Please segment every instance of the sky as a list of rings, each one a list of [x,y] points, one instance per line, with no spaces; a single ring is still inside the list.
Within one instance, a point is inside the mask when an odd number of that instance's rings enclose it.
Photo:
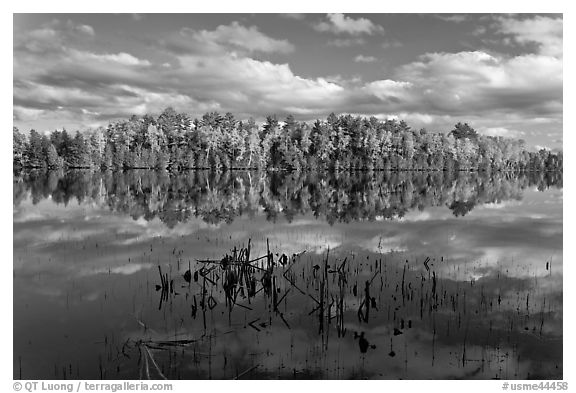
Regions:
[[[209,111],[232,112],[239,120],[252,117],[261,122],[267,115],[276,114],[280,119],[292,113],[298,121],[312,121],[333,113],[404,119],[415,129],[424,128],[434,132],[449,132],[456,122],[467,122],[481,134],[524,139],[531,148],[562,149],[563,101],[563,20],[561,15],[543,14],[127,14],[14,14],[13,69],[13,122],[21,131],[83,130],[135,115],[158,114],[169,105],[196,118]]]

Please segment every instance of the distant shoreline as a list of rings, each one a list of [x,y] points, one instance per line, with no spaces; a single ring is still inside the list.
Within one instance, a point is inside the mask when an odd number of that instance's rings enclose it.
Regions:
[[[352,170],[479,171],[556,170],[563,167],[563,151],[553,152],[543,148],[537,152],[529,151],[525,141],[479,134],[468,123],[457,123],[449,133],[430,132],[425,129],[414,130],[404,121],[391,120],[381,121],[373,117],[369,118],[330,114],[325,120],[317,120],[313,124],[296,121],[292,115],[281,121],[270,115],[261,127],[252,120],[238,121],[233,114],[206,113],[201,119],[193,119],[168,107],[157,117],[147,115],[113,123],[104,128],[83,132],[53,131],[50,135],[31,130],[28,137],[13,127],[13,163],[15,167],[52,168],[155,169],[183,170],[194,169],[254,168],[259,170],[292,171],[321,169],[332,170]]]
[[[145,167],[136,167],[119,169],[107,168],[79,167],[52,168],[36,167],[23,167],[21,168],[13,168],[13,172],[50,171],[75,171],[80,170],[84,171],[107,172],[147,171],[176,173],[180,173],[190,171],[213,171],[217,172],[242,171],[284,173],[301,172],[305,173],[316,172],[326,172],[330,173],[341,172],[439,172],[489,173],[493,172],[504,173],[521,173],[532,172],[536,173],[547,172],[563,172],[563,168],[541,169],[456,169],[435,169],[431,168],[425,169],[417,169],[413,168],[405,169],[391,168],[393,169],[377,168],[334,168],[328,169],[324,168],[308,169],[271,168],[243,167],[222,168],[200,167],[172,169],[168,168],[164,169]]]

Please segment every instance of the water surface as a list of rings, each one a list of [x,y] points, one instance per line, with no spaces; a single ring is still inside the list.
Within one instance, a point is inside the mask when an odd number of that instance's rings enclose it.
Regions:
[[[150,171],[133,171],[122,173],[77,171],[23,174],[14,177],[14,377],[29,379],[70,378],[92,379],[137,378],[337,378],[433,379],[442,378],[562,379],[562,174],[393,173],[293,174],[242,172],[189,172],[179,175]],[[256,262],[238,278],[241,268],[219,261],[251,243],[251,259],[267,254],[268,246],[274,257]],[[171,291],[160,290],[159,266],[172,282]],[[189,281],[183,276],[190,269]]]

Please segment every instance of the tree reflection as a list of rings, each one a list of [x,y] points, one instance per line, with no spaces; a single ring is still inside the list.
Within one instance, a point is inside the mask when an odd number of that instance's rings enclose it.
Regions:
[[[235,217],[243,215],[252,216],[262,211],[268,220],[274,221],[281,216],[290,221],[300,215],[311,214],[330,223],[363,220],[390,219],[403,217],[410,210],[436,206],[447,206],[457,216],[464,216],[479,204],[521,199],[524,190],[529,186],[542,191],[551,187],[562,188],[562,172],[525,172],[517,174],[506,172],[488,174],[476,172],[348,172],[332,174],[317,172],[298,173],[234,171],[192,171],[175,174],[164,171],[137,170],[121,172],[78,171],[34,171],[14,175],[13,202],[15,207],[29,196],[34,204],[46,198],[51,198],[54,203],[66,205],[72,201],[108,206],[112,211],[130,215],[134,219],[150,220],[157,217],[170,228],[195,216],[209,223],[232,222]]]
[[[449,206],[449,208],[457,218],[459,216],[464,216],[474,209],[475,203],[472,199],[471,201],[453,201]]]

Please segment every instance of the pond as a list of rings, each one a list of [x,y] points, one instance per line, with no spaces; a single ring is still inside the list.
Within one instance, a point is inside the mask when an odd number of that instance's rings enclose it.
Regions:
[[[287,173],[191,171],[179,174],[150,171],[105,172],[71,171],[67,172],[33,172],[14,175],[13,223],[14,339],[13,362],[15,379],[121,379],[156,378],[179,379],[341,379],[364,378],[395,379],[562,379],[563,261],[562,173],[473,173],[417,172]]]

